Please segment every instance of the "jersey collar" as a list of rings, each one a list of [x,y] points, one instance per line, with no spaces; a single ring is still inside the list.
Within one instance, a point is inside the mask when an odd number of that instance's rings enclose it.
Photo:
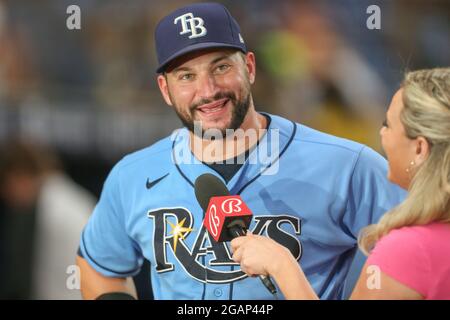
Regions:
[[[279,166],[280,162],[280,158],[290,145],[296,133],[297,128],[297,124],[281,117],[265,113],[271,119],[270,124],[265,135],[260,140],[257,147],[251,152],[244,164],[229,182],[227,186],[231,194],[240,194],[252,183],[262,176],[267,175],[276,175],[278,170],[282,170]],[[188,129],[182,128],[173,134],[172,156],[172,160],[180,175],[193,187],[196,179],[201,175],[205,173],[209,173],[215,175],[225,183],[224,179],[214,170],[197,159],[190,150],[190,135]]]

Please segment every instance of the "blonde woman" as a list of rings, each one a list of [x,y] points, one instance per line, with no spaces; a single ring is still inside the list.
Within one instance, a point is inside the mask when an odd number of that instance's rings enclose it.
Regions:
[[[450,299],[450,68],[442,68],[408,73],[401,87],[394,96],[387,112],[386,120],[380,132],[383,147],[389,162],[388,179],[409,191],[405,201],[382,217],[379,223],[367,227],[362,230],[359,241],[360,249],[369,255],[350,299]],[[250,234],[234,239],[231,244],[234,253],[233,259],[241,264],[241,269],[249,275],[268,274],[272,276],[287,299],[318,299],[298,263],[287,249],[269,238]]]

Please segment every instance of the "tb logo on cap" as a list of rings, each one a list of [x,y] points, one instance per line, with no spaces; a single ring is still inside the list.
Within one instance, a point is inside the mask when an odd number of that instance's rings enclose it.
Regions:
[[[180,16],[174,19],[174,25],[178,24],[178,21],[181,21],[182,30],[179,35],[183,35],[190,32],[191,34],[188,39],[191,39],[201,37],[206,35],[207,34],[207,30],[204,26],[204,21],[202,18],[198,17],[194,17],[192,13],[187,13],[185,14]]]

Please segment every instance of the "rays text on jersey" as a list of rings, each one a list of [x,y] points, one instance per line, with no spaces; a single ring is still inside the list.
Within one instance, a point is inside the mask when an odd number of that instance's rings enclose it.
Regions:
[[[227,243],[218,243],[212,238],[202,224],[198,223],[198,228],[193,228],[195,224],[192,213],[187,209],[182,207],[175,207],[171,208],[159,208],[148,212],[147,216],[153,220],[154,226],[153,242],[155,257],[155,267],[157,273],[174,272],[176,267],[184,269],[187,275],[201,282],[208,283],[230,283],[246,277],[245,273],[240,270],[237,263],[232,260],[230,250]],[[296,259],[300,259],[302,250],[298,236],[301,232],[299,217],[284,215],[254,216],[255,224],[251,233],[266,235],[280,243],[289,249]],[[174,226],[183,224],[183,232],[181,237],[174,232]]]

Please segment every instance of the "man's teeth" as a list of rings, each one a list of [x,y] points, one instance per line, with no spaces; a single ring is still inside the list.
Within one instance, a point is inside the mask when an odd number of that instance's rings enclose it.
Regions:
[[[210,113],[215,112],[223,108],[223,106],[217,106],[219,107],[211,108],[207,108],[201,109],[202,111],[206,113]]]

